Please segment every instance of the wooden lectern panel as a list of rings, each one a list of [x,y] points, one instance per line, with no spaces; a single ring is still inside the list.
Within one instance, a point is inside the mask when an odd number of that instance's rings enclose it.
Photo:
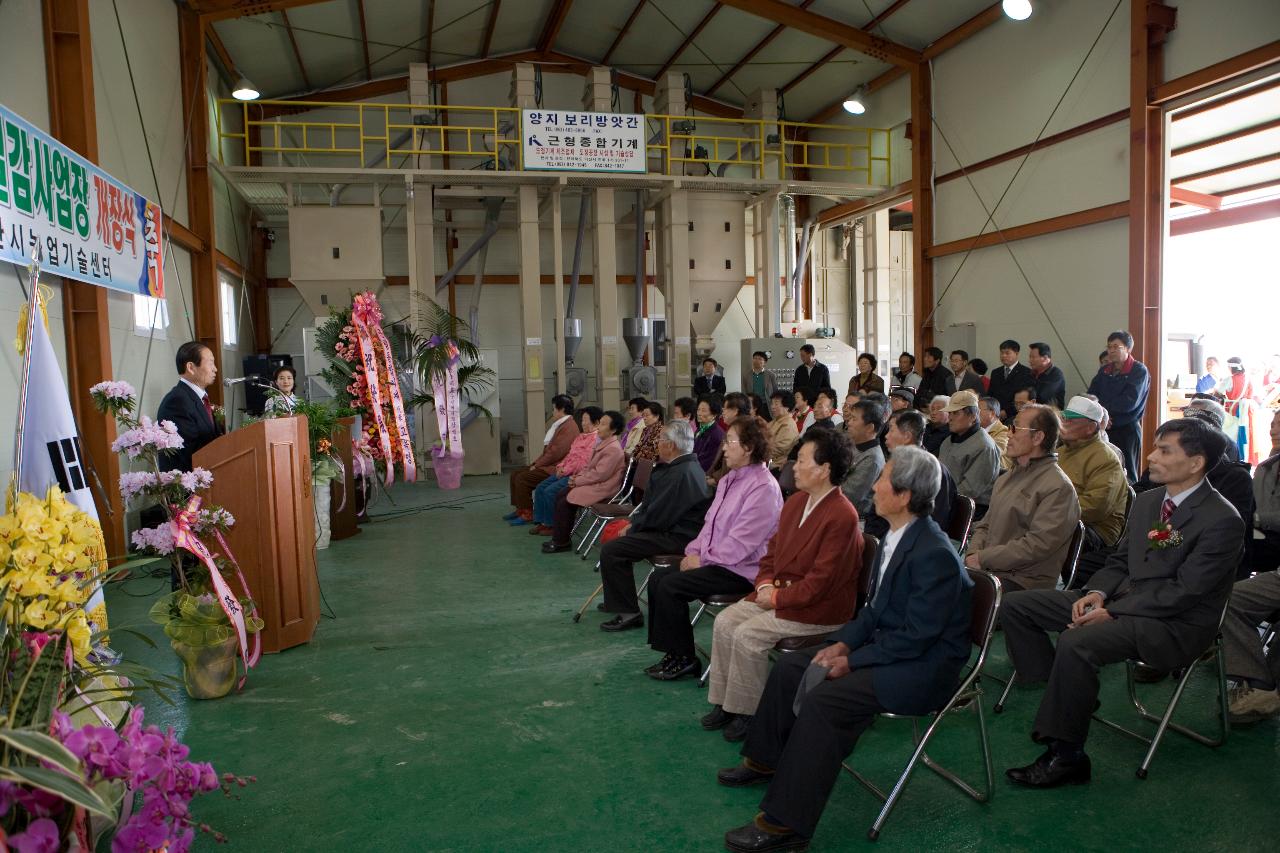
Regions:
[[[343,473],[331,483],[331,539],[335,541],[349,538],[361,532],[357,522],[357,514],[353,460],[352,431],[355,426],[356,417],[352,416],[338,419],[338,428],[334,431],[333,442],[334,451],[341,463]]]
[[[249,590],[265,623],[262,633],[263,651],[270,653],[311,641],[319,616],[319,592],[315,561],[315,525],[307,422],[304,416],[263,420],[218,438],[193,456],[194,465],[209,469],[215,477],[208,499],[230,511],[236,520],[226,539],[245,575]]]

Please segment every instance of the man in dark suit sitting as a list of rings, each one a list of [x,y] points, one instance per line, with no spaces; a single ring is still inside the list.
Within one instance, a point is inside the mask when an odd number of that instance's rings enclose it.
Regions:
[[[726,834],[725,845],[732,851],[804,850],[815,829],[846,756],[881,711],[920,715],[942,707],[954,692],[970,651],[969,625],[972,584],[948,538],[929,517],[941,478],[938,460],[918,446],[897,447],[874,486],[876,512],[891,524],[870,578],[869,603],[819,651],[785,654],[771,673],[742,750],[744,763],[718,773],[720,783],[734,788],[767,781],[769,786],[755,820]],[[825,678],[803,697],[797,716],[792,708],[810,665],[828,668]]]
[[[175,358],[179,381],[164,397],[157,412],[157,420],[168,420],[174,423],[183,441],[183,448],[165,452],[161,462],[171,468],[187,471],[192,470],[192,457],[194,453],[222,434],[225,430],[216,422],[207,389],[216,379],[217,369],[212,351],[200,341],[190,341],[179,347]]]
[[[1137,495],[1125,531],[1108,563],[1089,580],[1088,591],[1035,590],[1009,593],[1001,608],[1001,619],[1010,656],[1023,683],[1049,682],[1034,723],[1032,738],[1049,747],[1035,763],[1006,771],[1011,781],[1030,787],[1044,788],[1090,781],[1091,767],[1084,748],[1099,689],[1098,671],[1104,665],[1137,658],[1165,672],[1188,665],[1206,650],[1216,634],[1223,607],[1230,592],[1243,537],[1243,523],[1235,509],[1205,480],[1206,472],[1222,455],[1225,438],[1208,424],[1192,418],[1165,422],[1156,433],[1154,450],[1148,457],[1152,479],[1164,486]],[[1055,651],[1047,635],[1061,631]]]

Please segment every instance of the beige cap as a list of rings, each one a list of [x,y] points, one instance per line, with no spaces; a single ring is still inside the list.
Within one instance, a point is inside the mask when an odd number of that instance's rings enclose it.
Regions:
[[[979,404],[979,399],[976,393],[971,390],[966,389],[957,392],[951,395],[949,404],[942,410],[949,413],[959,411],[966,408],[976,408]]]

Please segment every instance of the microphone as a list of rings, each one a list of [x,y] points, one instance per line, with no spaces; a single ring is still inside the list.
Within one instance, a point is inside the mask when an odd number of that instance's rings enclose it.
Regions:
[[[256,375],[247,376],[238,378],[225,378],[223,381],[224,386],[229,387],[238,384],[248,382],[255,382],[262,378]]]

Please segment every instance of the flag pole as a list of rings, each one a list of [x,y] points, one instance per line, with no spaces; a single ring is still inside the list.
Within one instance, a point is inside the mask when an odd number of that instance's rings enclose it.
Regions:
[[[11,503],[16,500],[23,450],[23,438],[32,353],[32,339],[35,323],[40,315],[38,281],[41,268],[36,249],[28,265],[28,311],[26,328],[23,333],[23,359],[18,400],[15,436],[13,471],[8,497]]]

